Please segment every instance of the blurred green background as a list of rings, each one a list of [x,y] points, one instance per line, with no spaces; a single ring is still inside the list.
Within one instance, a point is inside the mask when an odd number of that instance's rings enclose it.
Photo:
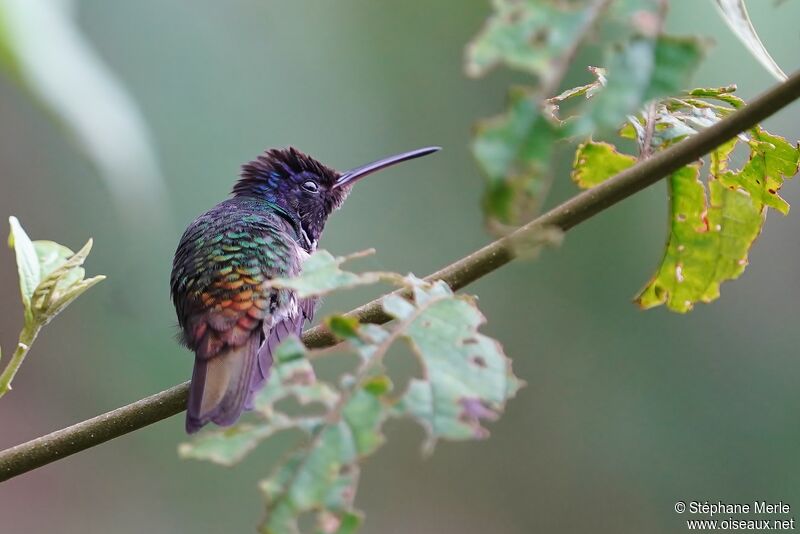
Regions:
[[[48,116],[9,76],[0,79],[0,216],[18,215],[33,239],[54,239],[76,249],[90,235],[96,241],[87,272],[110,276],[46,328],[15,381],[13,392],[0,401],[0,447],[8,447],[158,391],[190,377],[191,356],[174,342],[175,321],[168,293],[169,264],[180,233],[193,217],[227,196],[240,165],[268,146],[294,145],[335,167],[347,168],[393,152],[433,143],[446,147],[442,153],[365,180],[329,225],[322,246],[340,255],[375,246],[379,253],[360,265],[424,275],[488,242],[478,205],[483,184],[467,149],[472,121],[502,111],[507,85],[526,79],[500,71],[478,82],[463,77],[462,51],[490,11],[483,0],[298,2],[280,1],[109,2],[86,0],[77,3],[80,26],[107,64],[133,95],[153,133],[167,192],[149,200],[131,196],[126,211],[112,201],[107,184]],[[662,183],[571,231],[560,249],[548,251],[535,263],[517,262],[471,286],[489,320],[485,331],[503,342],[519,376],[528,382],[483,443],[442,443],[430,459],[420,457],[421,430],[410,423],[390,423],[388,444],[365,465],[357,505],[368,513],[365,533],[683,532],[686,526],[673,510],[675,500],[782,500],[800,512],[800,404],[797,312],[800,295],[800,219],[771,213],[744,277],[724,286],[721,300],[683,317],[660,310],[642,313],[629,301],[658,264],[665,233],[667,197]],[[0,485],[0,531],[11,533],[252,532],[264,512],[256,485],[290,441],[276,439],[233,470],[177,459],[176,446],[183,438],[183,418],[176,417]],[[736,83],[747,99],[774,83],[718,18],[709,1],[674,2],[667,25],[672,33],[706,35],[716,42],[695,81],[697,86]],[[751,2],[751,14],[768,49],[787,73],[800,68],[800,2]],[[22,322],[13,254],[0,250],[0,344],[9,354]],[[773,133],[800,139],[800,106],[795,105],[767,123]],[[328,298],[323,311],[342,311],[376,294],[367,290]],[[567,154],[548,205],[576,193],[567,176]],[[580,57],[568,84],[588,79],[580,65],[597,59]],[[789,203],[800,204],[800,185],[789,183],[783,192]]]

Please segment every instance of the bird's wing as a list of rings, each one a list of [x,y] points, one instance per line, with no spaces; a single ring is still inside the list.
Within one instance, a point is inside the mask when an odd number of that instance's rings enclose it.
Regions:
[[[243,410],[254,376],[260,375],[258,352],[269,328],[302,314],[293,291],[269,288],[268,279],[279,276],[293,276],[299,272],[300,264],[293,232],[283,219],[275,215],[244,212],[236,206],[223,204],[197,219],[184,234],[176,253],[171,282],[172,292],[185,344],[195,351],[195,367],[190,394],[187,429],[193,432],[209,421],[225,424],[233,423]]]
[[[271,214],[255,214],[224,203],[194,221],[183,235],[176,253],[171,278],[172,295],[186,344],[195,350],[206,329],[210,328],[223,335],[217,340],[236,345],[243,343],[248,334],[271,316],[277,315],[276,320],[298,306],[293,292],[269,287],[267,282],[274,277],[294,276],[299,272],[300,263],[293,231],[283,219]],[[205,356],[211,357],[215,351],[210,347]]]
[[[246,405],[246,409],[252,409],[255,395],[265,384],[268,379],[274,360],[274,352],[281,342],[291,335],[300,336],[305,322],[312,321],[318,299],[314,298],[299,299],[296,313],[287,314],[285,318],[272,324],[264,322],[263,326],[264,332],[264,341],[259,349],[256,368],[253,374]]]

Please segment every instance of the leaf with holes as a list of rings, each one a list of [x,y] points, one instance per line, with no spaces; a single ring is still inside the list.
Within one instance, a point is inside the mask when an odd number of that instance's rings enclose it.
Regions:
[[[323,415],[334,407],[339,398],[339,393],[331,386],[318,380],[307,356],[307,350],[298,338],[290,337],[279,345],[273,356],[274,360],[268,382],[254,399],[253,408],[258,417],[253,423],[240,423],[230,428],[207,430],[179,446],[179,455],[183,458],[208,461],[230,467],[240,462],[261,442],[279,432],[291,429],[298,429],[309,435],[322,424]],[[310,415],[305,413],[290,415],[276,408],[276,404],[291,396],[303,406],[315,404],[321,408]]]
[[[205,460],[221,465],[230,467],[238,463],[257,447],[260,442],[280,431],[292,427],[291,421],[280,413],[270,423],[257,425],[241,423],[228,428],[205,432],[199,435],[191,441],[180,444],[178,449],[179,457],[186,459]]]
[[[384,441],[380,429],[387,414],[382,397],[364,389],[358,389],[342,406],[340,420],[323,425],[317,432],[308,446],[299,449],[277,467],[270,477],[261,482],[260,486],[267,502],[265,519],[261,526],[261,532],[272,534],[296,533],[298,518],[304,514],[311,512],[317,515],[318,529],[323,532],[338,532],[344,527],[351,529],[360,524],[360,514],[353,507],[359,471],[358,463],[361,458],[372,453]]]
[[[645,309],[665,303],[672,311],[685,312],[690,311],[696,302],[709,302],[719,297],[721,282],[739,277],[748,263],[748,252],[763,226],[765,208],[769,206],[788,210],[788,205],[769,189],[774,187],[775,193],[785,178],[797,173],[799,151],[780,137],[770,135],[757,126],[749,143],[751,155],[747,164],[739,171],[728,170],[728,158],[739,140],[733,139],[711,153],[711,166],[707,192],[699,178],[697,166],[686,167],[670,177],[670,233],[662,262],[654,277],[637,298],[637,302]]]
[[[761,230],[764,210],[742,192],[726,188],[716,179],[709,180],[709,198],[698,176],[699,166],[693,165],[684,168],[669,177],[670,203],[670,227],[668,240],[662,261],[653,278],[635,300],[644,309],[664,304],[671,310],[684,313],[692,309],[696,302],[709,302],[718,298],[720,285],[723,281],[737,278],[745,269],[749,249]]]
[[[336,387],[317,380],[311,357],[323,352],[308,351],[297,337],[287,339],[276,349],[270,379],[253,401],[254,419],[228,428],[207,431],[179,448],[182,457],[204,460],[227,466],[237,464],[262,441],[285,429],[299,429],[305,439],[261,484],[267,512],[260,531],[278,534],[297,534],[299,521],[308,514],[315,515],[318,532],[353,533],[361,523],[361,514],[353,507],[361,461],[376,451],[384,442],[382,427],[388,417],[412,417],[429,429],[428,450],[437,439],[475,439],[488,435],[481,422],[496,419],[522,383],[511,373],[511,364],[496,341],[477,331],[484,320],[471,297],[456,295],[443,282],[429,283],[411,276],[381,275],[379,279],[395,282],[411,293],[409,299],[395,292],[384,299],[384,309],[399,320],[387,326],[360,323],[349,316],[326,317],[325,326],[344,341],[339,348],[360,356],[355,372],[342,374]],[[386,375],[383,358],[396,341],[407,339],[424,365],[423,377],[412,380],[407,390],[395,397],[391,378]],[[345,280],[347,274],[339,268],[342,259],[327,255],[321,271],[333,272],[332,279]],[[314,291],[327,291],[353,285],[349,283],[313,282]],[[290,396],[299,402],[285,409],[278,404]]]
[[[590,9],[578,9],[562,4],[539,1],[494,0],[494,14],[490,17],[482,30],[467,47],[465,69],[470,77],[481,77],[498,64],[503,63],[510,67],[531,73],[545,80],[554,71],[553,64],[564,60],[576,41],[581,39],[591,15]]]
[[[639,143],[641,149],[648,143],[650,150],[665,148],[707,128],[742,106],[744,102],[733,94],[735,86],[717,88],[697,89],[656,102],[646,116],[642,113],[628,117],[628,124],[619,132],[622,137],[635,140]],[[653,120],[653,128],[649,132],[646,126],[647,120]],[[747,140],[742,133],[741,138]]]
[[[270,372],[270,376],[265,386],[256,396],[254,402],[254,409],[266,417],[271,419],[275,414],[275,404],[288,397],[293,397],[302,405],[317,403],[327,410],[332,409],[339,397],[338,392],[330,385],[317,379],[314,369],[309,359],[307,350],[301,341],[295,336],[291,336],[280,344],[273,356],[274,361]]]
[[[757,204],[763,204],[779,211],[784,214],[788,213],[789,205],[778,193],[786,178],[791,178],[797,173],[800,154],[798,147],[791,144],[781,137],[770,134],[758,126],[752,130],[749,146],[750,150],[750,159],[739,172],[728,171],[720,177],[721,184],[729,187],[741,189],[749,194]]]
[[[605,66],[608,72],[605,87],[588,100],[583,113],[573,121],[569,121],[569,136],[586,135],[597,131],[604,132],[618,128],[629,115],[636,112],[647,102],[653,99],[678,94],[689,82],[703,55],[704,46],[696,39],[661,36],[655,39],[642,36],[637,36],[611,55]]]
[[[797,147],[757,126],[710,152],[710,170],[707,185],[700,180],[698,165],[684,167],[668,178],[670,201],[669,235],[661,262],[654,276],[635,300],[643,309],[665,304],[671,310],[683,313],[690,311],[697,302],[709,302],[719,297],[721,283],[739,277],[747,265],[749,250],[762,228],[766,206],[786,213],[789,205],[777,194],[785,179],[797,173],[800,154]],[[635,140],[643,152],[661,150],[705,129],[742,106],[743,101],[734,95],[735,87],[696,89],[655,102],[649,111],[630,116],[628,125],[619,132],[622,137]],[[578,146],[573,167],[573,177],[580,187],[594,186],[634,163],[634,158],[618,153],[613,145],[591,141]],[[749,160],[740,170],[729,169],[729,157],[739,142],[744,142],[751,153]]]
[[[275,278],[268,283],[272,286],[293,289],[300,298],[325,295],[335,290],[376,283],[384,277],[391,279],[392,275],[385,273],[369,272],[357,274],[340,268],[344,262],[374,253],[373,249],[341,257],[335,257],[327,251],[321,249],[316,251],[305,260],[302,271],[298,276],[289,278]]]
[[[608,143],[591,141],[590,140],[578,146],[573,164],[572,179],[580,188],[591,188],[631,166],[637,162],[635,157],[618,152],[614,146]]]
[[[384,309],[401,323],[404,338],[408,340],[419,358],[423,368],[423,376],[412,380],[395,408],[395,415],[411,416],[425,427],[428,433],[425,449],[430,451],[439,438],[459,440],[485,438],[488,434],[481,421],[497,419],[505,404],[523,384],[512,372],[510,361],[497,341],[482,334],[477,329],[486,321],[470,296],[454,295],[447,285],[441,282],[430,284],[412,278],[413,297],[409,299],[394,295],[385,300]]]
[[[607,84],[606,69],[597,67],[590,66],[586,69],[595,76],[595,80],[587,84],[573,88],[568,89],[556,96],[545,100],[545,109],[549,117],[557,123],[564,124],[565,120],[562,120],[559,114],[561,104],[582,95],[585,99],[590,99]]]
[[[502,115],[479,122],[472,144],[472,151],[488,181],[487,189],[484,198],[484,211],[490,221],[495,221],[505,225],[517,224],[531,217],[538,209],[542,195],[547,189],[551,180],[551,160],[554,142],[559,138],[558,128],[545,118],[540,109],[535,94],[526,89],[516,88],[511,91],[508,111]]]

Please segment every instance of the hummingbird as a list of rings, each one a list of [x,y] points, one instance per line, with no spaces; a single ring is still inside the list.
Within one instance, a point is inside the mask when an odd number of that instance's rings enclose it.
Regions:
[[[179,341],[196,354],[187,405],[186,432],[194,433],[211,421],[223,427],[235,423],[245,409],[252,409],[254,396],[266,383],[272,366],[274,349],[288,336],[301,334],[304,323],[313,319],[316,298],[299,299],[293,290],[270,287],[268,281],[277,277],[292,277],[301,273],[304,260],[315,251],[329,215],[340,207],[357,181],[379,170],[438,151],[440,147],[427,147],[387,157],[340,173],[290,146],[285,149],[269,149],[243,166],[229,198],[197,217],[183,233],[174,256],[170,285],[179,325]]]

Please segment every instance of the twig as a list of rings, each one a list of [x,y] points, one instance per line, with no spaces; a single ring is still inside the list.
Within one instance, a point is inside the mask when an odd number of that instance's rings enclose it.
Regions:
[[[428,280],[443,280],[454,290],[460,289],[511,261],[514,257],[514,241],[530,232],[538,232],[545,228],[556,227],[566,231],[620,201],[655,183],[680,168],[700,158],[728,140],[754,126],[800,97],[800,71],[755,99],[751,103],[695,135],[638,163],[592,189],[583,192],[524,226],[510,235],[494,242],[429,276]],[[0,482],[180,413],[185,409],[189,383],[184,383],[113,411],[0,452]],[[347,313],[365,323],[385,323],[391,318],[381,309],[380,298]],[[336,343],[335,336],[318,325],[304,333],[303,340],[308,347],[325,347]]]
[[[0,397],[3,396],[12,389],[11,383],[29,351],[40,330],[41,326],[36,324],[27,325],[27,323],[20,334],[18,343],[16,348],[4,371],[0,375]]]

